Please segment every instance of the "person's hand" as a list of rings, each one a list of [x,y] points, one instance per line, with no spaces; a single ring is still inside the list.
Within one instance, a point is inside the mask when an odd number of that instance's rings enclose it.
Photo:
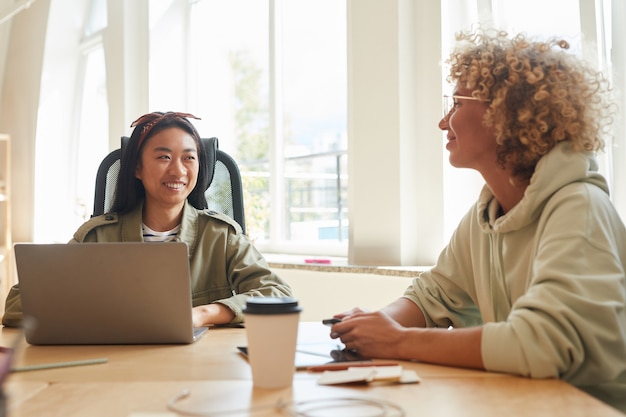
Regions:
[[[194,327],[200,327],[217,324],[225,324],[230,323],[235,316],[233,312],[223,304],[215,303],[211,304],[198,306],[192,308],[192,318]]]
[[[331,338],[335,339],[340,338],[341,342],[345,344],[346,348],[356,352],[361,356],[373,358],[400,358],[400,344],[403,340],[403,334],[406,329],[395,321],[385,313],[380,311],[376,312],[366,312],[359,309],[353,309],[350,314],[346,314],[343,318],[342,322],[333,325],[331,329]]]
[[[332,317],[337,318],[338,318],[343,320],[357,313],[365,313],[369,311],[358,307],[356,307],[349,310],[347,311],[342,313],[336,314]]]

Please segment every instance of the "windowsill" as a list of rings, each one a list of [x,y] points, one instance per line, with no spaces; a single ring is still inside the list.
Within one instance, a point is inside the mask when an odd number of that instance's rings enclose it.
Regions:
[[[271,268],[284,269],[294,269],[325,272],[360,273],[409,277],[415,277],[421,272],[429,268],[428,266],[368,266],[352,265],[348,264],[347,258],[338,257],[305,256],[297,255],[275,254],[263,254]]]

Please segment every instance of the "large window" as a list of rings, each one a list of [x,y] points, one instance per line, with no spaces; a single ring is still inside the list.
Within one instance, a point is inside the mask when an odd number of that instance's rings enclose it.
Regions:
[[[102,42],[101,33],[107,24],[106,0],[93,0],[88,9],[87,19],[80,47],[79,67],[76,88],[80,93],[76,105],[78,117],[77,122],[78,128],[75,142],[74,174],[76,198],[74,216],[74,221],[77,226],[88,219],[92,212],[94,187],[97,167],[109,151],[108,146],[108,105],[105,58]]]
[[[68,242],[74,231],[92,214],[95,177],[99,163],[109,151],[108,117],[110,104],[108,100],[105,56],[102,39],[102,31],[107,25],[106,0],[94,0],[90,2],[72,0],[71,4],[52,1],[50,5],[48,29],[42,74],[35,153],[36,163],[35,182],[34,241]]]
[[[69,166],[73,180],[67,199],[74,208],[52,227],[38,214],[37,240],[63,240],[91,215],[95,173],[99,163],[121,135],[129,134],[128,124],[109,133],[111,109],[124,108],[130,111],[138,103],[148,103],[148,111],[189,111],[203,119],[194,122],[203,137],[217,136],[220,147],[236,159],[242,170],[247,232],[258,246],[268,251],[287,251],[296,247],[307,253],[347,253],[346,29],[346,0],[152,0],[131,5],[114,3],[113,9],[122,13],[143,13],[148,25],[137,24],[138,15],[107,15],[107,0],[93,0],[86,4],[76,72],[75,114]],[[136,81],[146,82],[148,98],[131,97]],[[148,41],[148,62],[144,69],[135,48]],[[132,20],[135,33],[115,19]],[[42,167],[42,188],[48,189],[46,169]],[[130,97],[128,103],[110,103],[116,97]],[[106,72],[119,65],[126,66],[123,71]],[[112,41],[117,36],[125,38],[125,44]],[[126,80],[112,79],[116,74],[130,77]],[[108,90],[112,83],[124,91]],[[125,31],[117,35],[114,31],[121,27]],[[111,48],[130,48],[124,52]]]
[[[247,232],[257,245],[268,250],[286,251],[287,246],[311,253],[327,251],[329,247],[341,247],[340,252],[347,254],[347,157],[346,8],[345,1],[329,0],[266,1],[254,0],[216,1],[202,0],[193,4],[190,13],[190,100],[207,121],[202,123],[201,132],[219,138],[221,147],[231,153],[239,163],[244,181]]]

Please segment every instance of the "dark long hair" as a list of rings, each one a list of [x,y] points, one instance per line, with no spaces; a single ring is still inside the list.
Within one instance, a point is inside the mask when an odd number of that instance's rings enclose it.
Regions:
[[[122,155],[120,163],[120,169],[111,211],[123,214],[131,211],[145,200],[145,189],[141,180],[137,179],[135,175],[137,167],[141,159],[142,152],[150,138],[162,130],[169,128],[179,128],[191,135],[198,149],[199,167],[197,183],[187,199],[191,205],[198,209],[204,209],[208,207],[205,192],[209,184],[209,172],[207,164],[207,155],[199,135],[195,128],[187,118],[199,119],[191,114],[171,112],[154,112],[145,115],[136,120],[130,127],[135,127],[126,146],[122,151]]]

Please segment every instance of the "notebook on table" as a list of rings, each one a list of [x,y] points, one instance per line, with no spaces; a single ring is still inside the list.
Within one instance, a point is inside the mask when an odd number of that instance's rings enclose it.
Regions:
[[[29,328],[25,328],[27,343],[38,345],[108,344],[178,344],[194,342],[207,328],[193,328],[191,295],[187,246],[181,242],[157,243],[136,243],[35,244],[31,243],[15,244],[14,251],[23,313]]]

